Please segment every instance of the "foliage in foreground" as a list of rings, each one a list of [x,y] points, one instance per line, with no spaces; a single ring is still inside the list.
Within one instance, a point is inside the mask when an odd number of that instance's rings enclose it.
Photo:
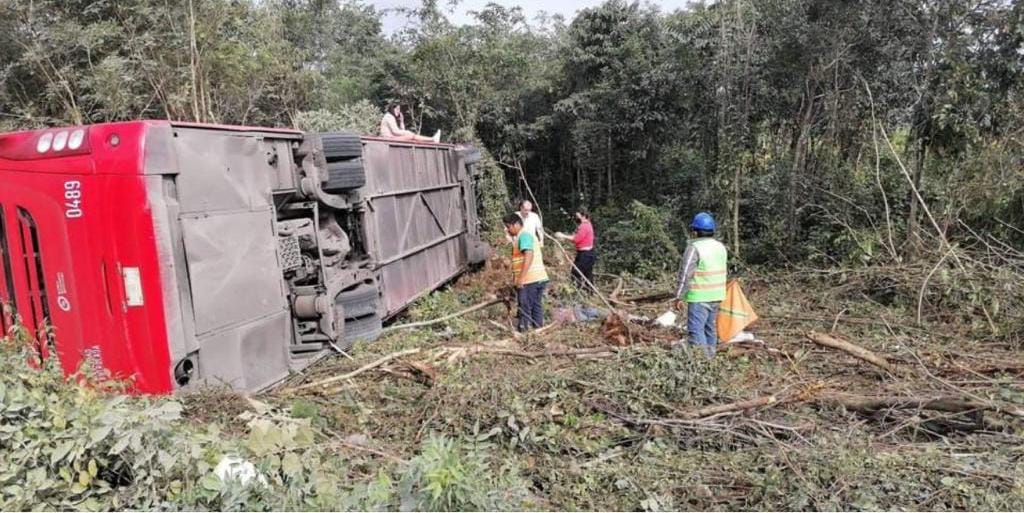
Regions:
[[[324,440],[308,420],[275,413],[266,407],[247,415],[248,435],[234,440],[214,425],[196,426],[182,419],[182,405],[175,400],[139,398],[108,394],[66,382],[57,366],[48,363],[41,371],[28,367],[26,355],[13,351],[1,356],[4,372],[0,374],[0,509],[7,511],[36,509],[233,510],[467,509],[505,509],[521,507],[525,489],[511,467],[494,474],[489,460],[462,444],[439,436],[424,443],[423,452],[406,464],[382,464],[369,474],[359,471],[366,461],[337,455],[330,440]],[[240,480],[223,481],[212,471],[225,454],[251,461],[262,477],[243,485]]]

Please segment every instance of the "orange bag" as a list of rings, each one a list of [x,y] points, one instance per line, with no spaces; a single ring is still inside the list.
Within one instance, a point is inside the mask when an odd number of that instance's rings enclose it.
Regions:
[[[717,333],[720,343],[726,343],[759,318],[752,308],[741,288],[737,279],[731,279],[727,285],[726,298],[721,302],[716,320]]]

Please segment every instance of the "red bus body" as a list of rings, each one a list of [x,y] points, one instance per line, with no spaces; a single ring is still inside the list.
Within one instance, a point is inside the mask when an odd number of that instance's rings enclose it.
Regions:
[[[473,182],[473,152],[447,145],[418,145],[368,138],[310,135],[288,130],[212,126],[160,121],[140,121],[0,134],[0,299],[5,305],[0,324],[6,334],[18,319],[31,330],[52,326],[52,333],[37,333],[38,352],[45,358],[55,353],[67,374],[82,369],[130,382],[141,393],[166,393],[203,384],[222,383],[247,391],[264,388],[337,346],[350,346],[358,337],[373,338],[384,320],[482,258],[487,250],[479,242]]]

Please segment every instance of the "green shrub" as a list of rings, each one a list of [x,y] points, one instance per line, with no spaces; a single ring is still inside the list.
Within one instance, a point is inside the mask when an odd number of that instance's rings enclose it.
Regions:
[[[339,109],[333,111],[324,109],[300,112],[295,115],[293,122],[296,128],[300,130],[312,132],[345,131],[363,134],[378,134],[379,124],[383,112],[367,100],[361,100],[355,103],[343,106]]]
[[[358,459],[333,452],[331,440],[320,439],[309,421],[318,415],[316,405],[298,401],[292,405],[292,417],[274,413],[265,404],[240,418],[248,422],[248,437],[233,440],[214,425],[199,427],[182,419],[182,404],[170,398],[133,397],[101,391],[97,386],[84,387],[66,378],[53,358],[37,370],[28,365],[29,353],[7,350],[0,357],[4,371],[0,376],[0,510],[152,510],[310,510],[395,509],[408,503],[425,509],[487,509],[520,507],[522,484],[511,471],[492,472],[482,456],[446,439],[432,439],[407,468],[382,461],[373,477],[365,478]],[[246,484],[217,476],[213,471],[225,455],[252,462],[261,477]],[[400,482],[406,493],[402,497],[393,482]]]
[[[649,206],[634,200],[624,214],[617,206],[605,206],[595,213],[595,225],[599,231],[600,261],[606,270],[613,273],[628,273],[637,277],[653,279],[678,268],[680,257],[678,246],[673,237],[670,228],[672,217],[669,209]]]
[[[409,470],[400,483],[401,509],[406,511],[413,510],[449,511],[461,510],[494,511],[521,508],[527,494],[525,482],[508,468],[497,474],[493,473],[479,452],[468,450],[459,442],[445,437],[432,437],[425,443],[421,454],[411,462]]]

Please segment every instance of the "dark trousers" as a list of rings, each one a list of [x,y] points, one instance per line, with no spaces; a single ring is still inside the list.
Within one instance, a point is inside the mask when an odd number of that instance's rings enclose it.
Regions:
[[[574,261],[571,274],[573,282],[578,290],[588,293],[593,291],[594,282],[593,271],[596,261],[596,253],[594,249],[583,251],[577,251]]]
[[[517,290],[518,302],[518,319],[517,326],[518,330],[522,332],[535,328],[541,328],[544,324],[542,298],[547,282],[544,281],[527,284]]]

